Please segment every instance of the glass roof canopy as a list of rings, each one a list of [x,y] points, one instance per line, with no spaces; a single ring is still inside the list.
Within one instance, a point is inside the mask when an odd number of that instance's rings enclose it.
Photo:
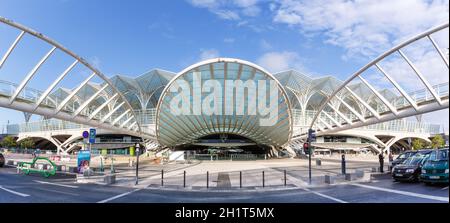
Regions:
[[[288,142],[292,134],[292,117],[288,99],[283,87],[273,76],[259,67],[251,63],[234,59],[226,59],[221,58],[205,61],[194,65],[179,73],[165,88],[158,104],[156,132],[159,143],[168,146],[174,146],[193,143],[197,139],[205,136],[224,133],[243,136],[259,144],[281,146]],[[207,105],[214,104],[215,113],[211,114],[199,113],[195,113],[195,92],[204,89],[210,80],[214,80],[221,88],[214,88],[213,102],[206,103],[213,91],[207,92],[202,92],[199,98],[202,103],[202,110]],[[256,88],[247,87],[242,91],[238,91],[236,86],[230,86],[235,79],[247,83],[258,83],[258,93],[271,99],[265,101],[256,95]],[[272,102],[275,106],[269,106],[269,111],[277,114],[273,115],[254,111],[256,102],[257,101],[266,107]],[[172,102],[180,96],[185,99],[189,107],[184,104],[176,108],[174,113]],[[275,120],[271,125],[261,125],[261,119],[267,118]],[[185,81],[188,91],[179,91],[182,87],[178,81]],[[201,89],[196,84],[194,75],[201,79]],[[234,110],[230,114],[225,111],[228,105]],[[243,103],[237,105],[240,95],[244,98]],[[175,114],[182,109],[189,113]],[[242,113],[237,112],[241,105],[243,108]],[[270,82],[275,88],[269,88]]]

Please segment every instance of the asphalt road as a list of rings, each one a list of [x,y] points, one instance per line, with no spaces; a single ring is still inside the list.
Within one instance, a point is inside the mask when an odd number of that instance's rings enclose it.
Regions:
[[[196,191],[169,189],[162,190],[151,187],[139,189],[114,186],[106,186],[90,184],[76,184],[73,179],[57,179],[51,178],[47,179],[40,176],[31,176],[17,175],[14,168],[0,168],[0,203],[56,203],[60,202],[67,203],[138,203],[142,202],[147,203],[207,203],[222,202],[245,203],[370,203],[449,203],[449,192],[448,185],[439,185],[429,186],[419,183],[402,183],[394,182],[390,179],[382,179],[367,183],[353,183],[315,188],[295,188],[287,190],[279,190],[265,191],[257,190],[250,192],[236,190],[232,192],[208,191]]]

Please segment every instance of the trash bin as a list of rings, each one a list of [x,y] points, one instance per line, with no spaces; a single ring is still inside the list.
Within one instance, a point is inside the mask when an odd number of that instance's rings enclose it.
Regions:
[[[316,159],[316,164],[317,166],[321,166],[321,159]]]

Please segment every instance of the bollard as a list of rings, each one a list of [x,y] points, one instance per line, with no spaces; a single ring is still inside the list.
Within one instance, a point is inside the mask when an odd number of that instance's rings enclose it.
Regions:
[[[207,182],[206,183],[208,189],[209,187],[209,171],[207,171]]]
[[[333,176],[329,175],[325,175],[325,183],[328,184],[334,184],[335,180],[335,178]]]
[[[242,188],[242,171],[240,171],[240,188]]]
[[[321,166],[321,159],[316,159],[316,166]]]
[[[265,187],[265,175],[263,170],[262,173],[262,186]]]
[[[164,181],[163,183],[164,179],[164,172],[162,168],[161,173],[161,186],[165,185],[164,184]]]
[[[183,185],[183,187],[186,187],[186,171],[184,171]]]
[[[346,174],[346,167],[345,154],[343,154],[342,156],[341,167],[343,176],[344,175]]]
[[[284,186],[288,185],[287,184],[286,182],[287,182],[286,174],[286,170],[284,170]]]

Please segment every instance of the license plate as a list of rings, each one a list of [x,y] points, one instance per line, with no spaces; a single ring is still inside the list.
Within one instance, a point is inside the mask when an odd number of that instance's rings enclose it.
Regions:
[[[433,179],[439,179],[441,177],[437,176],[431,176],[428,178]]]
[[[402,174],[395,174],[395,176],[402,177],[404,175]]]

